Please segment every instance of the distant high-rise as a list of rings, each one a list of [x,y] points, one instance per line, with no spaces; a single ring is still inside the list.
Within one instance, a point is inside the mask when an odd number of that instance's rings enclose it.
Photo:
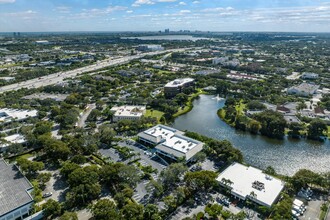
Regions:
[[[165,33],[169,33],[171,31],[169,29],[165,29]]]

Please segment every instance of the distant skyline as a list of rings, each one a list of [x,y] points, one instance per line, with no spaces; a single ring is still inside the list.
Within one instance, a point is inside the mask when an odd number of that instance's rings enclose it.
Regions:
[[[0,0],[0,32],[37,32],[60,31],[163,31],[167,28],[174,31],[182,30],[219,31],[257,31],[290,32],[330,32],[330,0]]]

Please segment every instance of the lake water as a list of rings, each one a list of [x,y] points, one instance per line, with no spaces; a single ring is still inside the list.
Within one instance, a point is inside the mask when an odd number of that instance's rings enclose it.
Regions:
[[[237,148],[242,151],[245,161],[251,165],[264,169],[268,166],[273,166],[278,173],[292,175],[300,169],[305,168],[317,172],[330,172],[330,142],[327,141],[323,143],[304,139],[298,140],[287,138],[283,140],[275,140],[259,135],[253,135],[248,132],[238,131],[228,125],[217,116],[217,110],[223,107],[225,100],[217,101],[213,96],[207,95],[202,95],[193,102],[194,108],[188,113],[177,118],[171,126],[181,130],[187,130],[196,132],[215,139],[227,139]]]
[[[194,37],[190,35],[158,35],[154,36],[150,36],[134,37],[121,37],[121,39],[131,39],[148,40],[170,40],[168,41],[174,40],[189,41],[206,40],[210,40],[210,38]]]

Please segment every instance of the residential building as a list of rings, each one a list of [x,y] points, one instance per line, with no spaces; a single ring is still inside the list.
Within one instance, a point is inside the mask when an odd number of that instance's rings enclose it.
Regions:
[[[194,79],[190,78],[183,78],[181,79],[177,79],[166,84],[164,88],[164,92],[166,97],[173,97],[179,93],[181,93],[183,89],[194,85]]]
[[[309,72],[304,72],[301,76],[302,79],[316,79],[320,76],[318,74]]]
[[[125,106],[113,107],[112,106],[111,111],[114,112],[113,119],[114,123],[115,122],[126,119],[127,120],[137,120],[141,118],[146,112],[146,107],[144,106],[133,106],[123,105]]]
[[[266,174],[261,170],[250,166],[246,166],[238,163],[233,163],[227,168],[218,176],[217,180],[221,186],[225,187],[230,189],[232,195],[240,200],[244,200],[249,199],[262,206],[270,207],[277,201],[280,194],[284,187],[284,183],[281,180]]]
[[[305,82],[297,86],[293,86],[288,89],[287,92],[289,94],[293,94],[299,96],[307,96],[311,95],[316,94],[317,91],[319,87],[319,85],[312,84],[306,83]]]
[[[25,120],[30,117],[36,117],[38,112],[37,110],[24,110],[14,109],[2,108],[4,109],[0,109],[0,123],[7,123],[13,121],[21,121]]]
[[[176,160],[180,158],[184,158],[187,162],[191,161],[196,154],[202,150],[204,143],[201,142],[188,137],[184,136],[182,132],[176,129],[162,125],[158,125],[149,129],[138,134],[139,141],[151,145],[155,145],[156,153],[160,156],[164,156],[171,159]]]
[[[0,216],[0,220],[12,220],[21,219],[27,217],[30,213],[34,201],[31,195],[33,188],[31,184],[22,174],[15,165],[10,165],[6,163],[3,159],[0,159]]]

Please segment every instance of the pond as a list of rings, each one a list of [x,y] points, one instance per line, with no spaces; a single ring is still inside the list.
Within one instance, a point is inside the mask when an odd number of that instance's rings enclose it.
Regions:
[[[217,116],[217,110],[223,107],[225,100],[217,100],[214,96],[206,95],[200,95],[193,103],[194,107],[190,112],[177,118],[171,126],[181,130],[189,130],[218,140],[227,139],[237,148],[242,151],[245,161],[249,164],[263,169],[271,165],[279,174],[293,175],[297,170],[305,168],[317,172],[330,172],[330,141],[322,142],[312,141],[304,139],[298,140],[292,139],[287,137],[283,140],[272,139],[259,135],[253,135],[248,132],[238,131],[228,125]]]

